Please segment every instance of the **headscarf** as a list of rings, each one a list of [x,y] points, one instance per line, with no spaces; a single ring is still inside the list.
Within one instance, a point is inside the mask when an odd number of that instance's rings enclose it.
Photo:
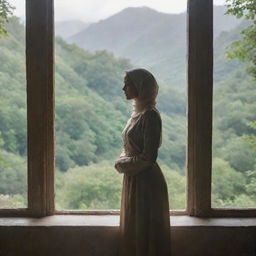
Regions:
[[[155,107],[156,103],[156,95],[157,97],[159,87],[155,78],[152,73],[151,73],[147,70],[143,68],[136,68],[138,69],[133,69],[125,71],[125,72],[127,76],[135,86],[138,92],[138,97],[134,98],[132,106],[133,106],[133,111],[131,117],[137,117],[140,113],[149,108],[154,107]]]

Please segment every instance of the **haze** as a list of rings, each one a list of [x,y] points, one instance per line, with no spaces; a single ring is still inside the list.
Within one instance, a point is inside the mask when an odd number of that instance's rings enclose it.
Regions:
[[[54,0],[55,10],[55,21],[72,20],[81,20],[85,22],[95,22],[108,17],[120,11],[125,8],[130,7],[147,6],[161,12],[168,13],[180,13],[186,11],[187,0],[104,0],[106,1],[98,0],[92,0],[88,1],[80,0]],[[24,20],[25,16],[25,0],[8,0],[12,5],[16,7],[14,14],[20,17]],[[223,5],[225,2],[225,0],[214,0],[214,5]]]

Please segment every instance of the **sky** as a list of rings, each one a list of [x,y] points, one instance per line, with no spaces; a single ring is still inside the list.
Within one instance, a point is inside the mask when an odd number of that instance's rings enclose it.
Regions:
[[[72,20],[81,20],[85,22],[96,22],[102,19],[104,19],[128,7],[133,7],[146,6],[154,9],[161,12],[168,13],[177,13],[186,12],[187,0],[87,0],[89,1],[83,0],[54,0],[55,12],[55,21]],[[25,14],[25,0],[8,0],[12,5],[16,7],[14,14],[20,17],[24,20]],[[214,5],[223,5],[225,2],[225,0],[214,0]]]

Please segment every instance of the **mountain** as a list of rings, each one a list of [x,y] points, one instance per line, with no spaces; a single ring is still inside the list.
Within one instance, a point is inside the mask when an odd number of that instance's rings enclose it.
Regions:
[[[70,42],[75,42],[81,47],[85,48],[89,50],[102,49],[107,49],[112,51],[121,52],[123,49],[131,44],[131,42],[135,41],[140,38],[142,32],[150,31],[154,26],[166,19],[170,15],[166,14],[163,14],[152,9],[145,7],[137,8],[129,7],[118,13],[104,20],[92,24],[87,28],[67,39]]]
[[[104,50],[93,53],[80,48],[74,44],[69,44],[58,36],[55,41],[55,103],[56,195],[57,209],[95,209],[96,205],[102,209],[111,209],[120,205],[117,199],[120,192],[116,172],[113,165],[115,160],[121,152],[121,132],[126,123],[131,111],[131,101],[125,100],[122,91],[124,70],[134,67],[127,59],[117,58],[110,52]],[[244,70],[244,64],[224,58],[225,47],[231,42],[237,39],[244,24],[229,31],[222,32],[215,39],[215,75],[213,114],[213,206],[232,206],[251,207],[255,206],[255,191],[250,188],[255,188],[256,162],[255,153],[243,139],[249,136],[256,136],[256,131],[247,126],[248,121],[255,120],[256,106],[256,92],[255,83]],[[7,28],[9,36],[0,39],[0,205],[5,207],[16,206],[26,206],[27,191],[26,136],[27,110],[26,101],[25,28],[17,19],[11,18]],[[173,210],[185,207],[186,151],[187,136],[186,129],[186,91],[180,92],[177,88],[159,82],[159,94],[157,100],[157,106],[161,113],[163,124],[163,143],[159,151],[158,159],[166,175]],[[174,44],[172,48],[179,49]]]
[[[115,58],[113,54],[104,50],[96,53],[91,53],[68,43],[58,36],[55,41],[55,102],[56,112],[55,116],[56,140],[56,167],[64,171],[76,165],[86,165],[106,159],[112,159],[120,153],[122,139],[120,135],[131,113],[132,106],[130,101],[126,101],[122,92],[124,70],[134,67],[126,59],[120,58]],[[25,61],[25,35],[24,26],[19,23],[18,19],[12,18],[7,28],[10,36],[0,39],[0,145],[5,151],[23,156],[26,156],[26,84]],[[163,117],[165,121],[165,147],[172,149],[167,153],[160,153],[159,157],[167,163],[172,163],[176,167],[181,169],[184,161],[185,151],[185,125],[185,101],[183,95],[173,88],[167,88],[164,84],[160,84],[161,88],[159,95],[159,108],[163,113]],[[167,130],[172,121],[172,131]],[[174,137],[169,134],[178,133]],[[178,145],[171,148],[171,144]]]
[[[76,47],[66,44],[61,38],[57,38],[55,42],[55,53],[56,66],[55,71],[56,105],[56,113],[55,117],[56,121],[56,167],[62,170],[67,170],[70,166],[88,164],[91,162],[97,162],[101,159],[112,158],[119,153],[121,145],[120,133],[127,117],[120,109],[127,109],[127,102],[124,101],[119,103],[117,99],[121,97],[121,86],[116,81],[122,82],[122,71],[130,67],[127,62],[121,59],[117,60],[113,58],[110,53],[92,54]],[[0,44],[0,149],[2,148],[7,152],[18,154],[24,157],[27,149],[26,142],[26,89],[25,54],[25,30],[24,26],[20,24],[18,18],[12,18],[7,26],[8,36],[1,38]],[[96,85],[101,84],[109,93],[114,90],[117,100],[109,101],[103,98],[97,91]],[[107,60],[109,64],[104,66],[105,72],[100,72],[101,76],[91,71],[97,69]],[[87,69],[81,67],[87,65]],[[111,90],[111,86],[116,88]],[[115,101],[118,107],[115,107]]]
[[[158,78],[167,83],[179,87],[184,87],[186,82],[186,13],[176,14],[170,14],[162,13],[147,7],[129,7],[114,15],[108,18],[92,24],[78,33],[68,38],[68,42],[72,42],[87,50],[92,51],[103,49],[113,52],[117,56],[121,56],[130,59],[133,65],[138,66],[143,66],[155,73]],[[222,32],[233,28],[241,22],[232,16],[225,16],[225,7],[221,6],[214,6],[214,31],[215,39]]]
[[[55,34],[56,36],[60,36],[64,39],[65,39],[76,34],[84,29],[86,29],[90,24],[91,23],[86,23],[82,21],[78,20],[69,20],[65,21],[59,21],[55,22]]]

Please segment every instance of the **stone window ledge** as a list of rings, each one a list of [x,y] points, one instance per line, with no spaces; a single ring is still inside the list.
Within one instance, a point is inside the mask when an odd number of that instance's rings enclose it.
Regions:
[[[70,226],[111,227],[119,227],[119,216],[117,215],[66,215],[53,215],[39,218],[23,217],[0,217],[0,227],[2,226],[6,227],[10,226],[20,226],[24,227],[29,226]],[[171,227],[230,227],[256,227],[256,218],[202,218],[186,216],[170,216]]]

